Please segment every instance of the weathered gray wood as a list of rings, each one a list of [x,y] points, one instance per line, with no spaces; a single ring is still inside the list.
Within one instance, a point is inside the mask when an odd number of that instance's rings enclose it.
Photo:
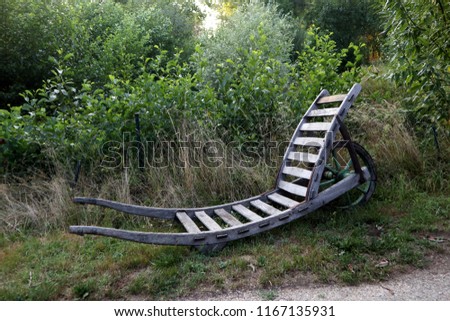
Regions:
[[[307,190],[307,188],[299,185],[284,181],[280,181],[278,185],[279,188],[293,194],[300,196],[306,196]]]
[[[340,108],[338,107],[336,108],[328,108],[311,110],[306,116],[309,117],[319,117],[328,116],[332,116],[336,115],[339,111]]]
[[[232,207],[234,211],[235,211],[240,214],[246,218],[251,221],[258,221],[262,220],[262,217],[245,207],[241,205],[236,205]]]
[[[303,124],[307,122],[306,120],[310,114],[314,113],[313,111],[318,109],[318,101],[320,100],[323,102],[328,101],[332,98],[322,98],[325,97],[329,97],[329,91],[323,90],[316,98],[307,111],[305,115],[301,120],[293,134],[290,142],[288,146],[284,155],[281,167],[278,173],[277,178],[276,184],[278,185],[281,180],[283,179],[283,175],[282,171],[288,160],[291,153],[295,151],[295,143],[296,138],[302,137],[302,133],[300,129]],[[339,95],[336,97],[342,98],[342,102],[338,108],[337,112],[343,119],[346,115],[353,102],[361,90],[361,84],[354,84],[350,90],[346,95]],[[332,123],[333,133],[333,140],[334,138],[336,129],[334,125],[335,125],[336,121],[334,116]],[[317,158],[317,161],[320,161],[320,158]]]
[[[199,228],[191,218],[184,212],[178,212],[177,211],[176,216],[185,228],[188,233],[200,233],[201,231]]]
[[[307,146],[315,146],[320,147],[322,146],[324,142],[324,138],[318,137],[299,137],[294,140],[294,144],[296,145]]]
[[[259,200],[256,200],[251,202],[251,205],[265,213],[269,215],[276,215],[281,213],[283,211],[281,211],[274,207],[270,205]]]
[[[325,162],[329,153],[332,148],[332,143],[335,139],[337,131],[340,127],[338,123],[337,116],[341,117],[343,119],[352,105],[355,99],[361,90],[361,86],[359,84],[355,84],[345,96],[342,100],[342,102],[340,105],[338,113],[334,116],[331,122],[332,126],[330,130],[326,134],[325,140],[323,145],[319,153],[319,159],[314,167],[312,179],[310,181],[305,201],[307,202],[318,195],[320,183],[320,179],[322,176],[325,166]],[[342,94],[337,96],[343,96]],[[334,99],[333,97],[328,99]]]
[[[214,206],[195,208],[167,208],[149,207],[129,204],[113,201],[95,198],[77,197],[73,198],[73,202],[80,204],[93,205],[100,206],[117,210],[129,214],[164,219],[176,219],[176,212],[186,212],[189,216],[193,217],[196,211],[208,211],[222,208],[226,210],[231,210],[232,206],[237,204],[241,204],[246,207],[253,200],[263,197],[265,195],[261,195],[234,202]]]
[[[243,224],[242,222],[241,222],[231,214],[225,210],[223,209],[216,209],[218,210],[214,210],[215,214],[219,216],[222,220],[230,226],[239,226]]]
[[[344,101],[347,95],[343,94],[339,95],[337,95],[321,97],[317,102],[318,105],[323,104],[331,103],[340,102]]]
[[[300,167],[285,166],[283,169],[283,173],[289,175],[294,176],[299,178],[310,179],[313,172],[307,169],[299,168]]]
[[[80,197],[74,198],[74,202],[82,204],[91,204],[110,208],[130,214],[166,219],[174,219],[177,211],[185,211],[189,216],[193,216],[195,211],[205,210],[206,211],[222,208],[230,211],[233,205],[240,204],[247,207],[251,200],[259,199],[262,196],[256,196],[245,200],[214,206],[198,208],[162,208],[141,206],[100,199]],[[301,125],[305,122],[305,117],[303,117],[292,136],[291,142],[286,151],[284,156],[282,165],[277,176],[277,184],[282,178],[282,171],[285,163],[288,159],[314,163],[318,161],[318,157],[316,155],[305,153],[297,154],[292,154],[294,151],[294,147],[293,140],[298,137]],[[359,84],[355,84],[346,96],[350,97],[343,103],[339,109],[339,116],[343,119],[354,100],[361,90],[361,86]],[[328,96],[329,95],[328,91],[323,90],[311,105],[305,115],[310,115],[320,113],[317,108],[317,102],[320,97]]]
[[[142,243],[172,245],[188,245],[217,244],[239,239],[278,227],[304,216],[338,197],[351,189],[360,185],[358,174],[352,174],[334,185],[323,191],[314,199],[306,203],[302,203],[296,208],[285,211],[278,215],[272,216],[225,230],[212,232],[213,231],[203,232],[201,234],[179,233],[154,233],[120,230],[109,228],[86,226],[71,226],[68,230],[72,233],[80,235],[90,234],[107,236]],[[363,167],[363,171],[365,179],[370,179],[370,174],[367,168]],[[226,230],[226,237],[217,237],[223,235]],[[281,219],[289,215],[286,219]]]
[[[305,196],[306,200],[304,201],[308,201],[316,196],[319,190],[320,186],[320,182],[323,172],[324,168],[326,164],[327,156],[331,150],[333,138],[335,134],[330,131],[326,133],[325,142],[324,146],[320,151],[319,158],[323,161],[318,161],[315,165],[312,172],[311,179],[308,186],[307,195]]]
[[[297,127],[292,136],[289,144],[284,154],[282,164],[280,169],[277,175],[276,185],[278,185],[279,181],[283,179],[282,169],[285,165],[288,160],[289,155],[293,152],[295,151],[296,147],[294,143],[295,138],[299,137],[301,135],[300,126],[307,121],[306,117],[302,117]],[[306,112],[306,115],[309,114],[311,110],[317,109],[317,103],[316,103],[320,97],[327,96],[330,94],[327,90],[322,90],[320,93],[312,103]]]
[[[289,153],[287,158],[290,160],[292,160],[300,162],[312,163],[316,163],[319,158],[319,155],[309,153],[301,152],[293,152]]]
[[[331,127],[332,123],[326,122],[314,122],[312,123],[305,123],[301,126],[301,130],[304,131],[328,131]]]
[[[108,200],[93,198],[80,197],[76,197],[72,200],[75,203],[100,206],[113,209],[130,214],[142,216],[162,218],[165,219],[174,219],[177,211],[182,209],[166,208],[162,208],[150,207],[128,204]]]
[[[274,193],[267,196],[272,201],[277,203],[288,208],[290,208],[298,206],[300,203],[296,201],[284,196],[277,193]]]
[[[196,213],[195,211],[195,216],[209,229],[207,230],[213,231],[217,231],[222,230],[222,229],[218,223],[214,221],[211,217],[206,214],[206,212],[202,211],[197,211]]]

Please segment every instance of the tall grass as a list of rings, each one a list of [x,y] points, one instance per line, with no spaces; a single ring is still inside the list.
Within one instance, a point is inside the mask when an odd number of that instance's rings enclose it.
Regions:
[[[367,77],[363,82],[362,102],[350,112],[348,122],[352,128],[351,132],[356,139],[369,149],[377,164],[379,179],[384,185],[403,179],[411,184],[411,188],[417,188],[426,192],[439,193],[448,193],[450,184],[450,173],[447,165],[450,161],[450,137],[444,136],[438,136],[439,151],[437,148],[431,126],[426,130],[412,126],[408,120],[408,113],[402,104],[402,89],[396,86],[388,80],[377,77]]]
[[[137,167],[125,167],[110,169],[93,166],[81,169],[79,181],[74,185],[72,169],[54,159],[55,173],[50,177],[37,174],[33,177],[12,179],[0,185],[0,232],[5,233],[23,232],[34,233],[44,233],[56,229],[65,229],[70,224],[93,224],[108,223],[116,225],[143,223],[142,219],[130,217],[95,207],[85,207],[71,203],[74,196],[84,196],[114,200],[121,202],[160,207],[190,207],[212,205],[237,200],[261,193],[272,187],[275,180],[276,168],[259,163],[252,167],[230,166],[231,160],[225,161],[219,166],[211,166],[204,162],[198,162],[198,159],[205,159],[212,156],[202,149],[194,153],[188,153],[184,147],[174,151],[185,161],[184,167],[174,161],[163,167],[148,167],[141,169]],[[237,159],[243,158],[243,155],[232,156]],[[148,219],[144,224],[152,224]],[[198,163],[196,166],[185,165]]]
[[[19,179],[12,183],[5,183],[0,185],[0,232],[4,233],[11,232],[22,232],[26,230],[32,230],[45,232],[63,226],[67,220],[68,213],[72,207],[70,203],[70,191],[69,186],[65,180],[60,175],[50,179],[37,176],[27,180]]]

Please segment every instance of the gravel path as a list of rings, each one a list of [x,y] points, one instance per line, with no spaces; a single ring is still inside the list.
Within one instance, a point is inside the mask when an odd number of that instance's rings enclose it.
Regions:
[[[371,284],[364,284],[357,286],[321,285],[314,285],[276,289],[269,293],[263,290],[236,292],[215,296],[200,297],[191,298],[195,300],[242,301],[267,300],[272,299],[286,301],[305,301],[312,300],[317,301],[366,300],[370,301],[375,300],[379,301],[386,300],[440,300],[450,301],[450,255],[447,255],[434,259],[432,264],[426,269],[422,270],[415,270],[408,274],[400,275],[388,281]]]

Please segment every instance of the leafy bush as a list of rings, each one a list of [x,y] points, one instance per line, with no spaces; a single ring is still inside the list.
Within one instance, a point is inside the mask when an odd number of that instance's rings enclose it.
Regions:
[[[381,49],[381,44],[380,35],[382,31],[382,25],[379,13],[380,9],[380,2],[376,0],[316,0],[310,4],[306,11],[305,18],[308,25],[314,24],[325,30],[332,32],[332,38],[336,43],[338,49],[340,50],[348,47],[350,43],[363,43],[367,46],[363,50],[365,62],[370,59],[379,57]],[[349,55],[350,60],[354,59]]]
[[[2,1],[2,19],[0,19],[0,56],[2,60],[0,67],[0,107],[8,102],[18,102],[18,93],[26,89],[39,86],[41,81],[49,76],[51,65],[47,60],[49,56],[54,54],[62,39],[70,38],[70,19],[67,8],[58,1],[49,6],[46,2],[39,2],[27,0]]]
[[[449,52],[450,40],[448,36],[450,2],[438,0],[423,0],[419,1],[406,0],[402,1],[387,1],[383,11],[386,21],[385,25],[388,33],[387,44],[390,51],[390,60],[393,71],[388,75],[398,83],[403,85],[408,95],[407,102],[408,109],[414,112],[418,120],[430,124],[440,125],[449,131],[450,125],[450,85],[449,68],[450,56]]]
[[[105,80],[100,80],[96,83],[87,79],[79,83],[75,79],[85,71],[77,65],[80,53],[61,50],[50,61],[53,65],[52,76],[38,90],[26,90],[22,96],[27,101],[23,105],[1,113],[0,137],[6,139],[0,161],[7,173],[22,173],[27,168],[48,168],[51,164],[48,151],[62,163],[83,159],[85,163],[95,165],[102,162],[104,148],[118,152],[133,145],[134,114],[139,112],[141,116],[141,127],[147,141],[167,140],[177,142],[199,138],[218,139],[228,143],[236,143],[241,147],[250,142],[259,147],[269,147],[270,141],[287,139],[293,127],[322,87],[326,87],[332,91],[345,91],[359,78],[355,62],[348,64],[346,73],[338,73],[348,50],[337,51],[335,42],[326,34],[322,34],[315,28],[309,29],[305,49],[293,64],[289,58],[293,35],[282,33],[293,28],[288,18],[279,15],[273,7],[253,3],[257,15],[250,19],[249,6],[235,14],[244,19],[240,28],[242,39],[238,42],[231,41],[236,25],[228,24],[218,31],[219,38],[206,39],[196,47],[194,55],[185,62],[181,52],[173,54],[167,50],[160,49],[151,57],[140,60],[123,48],[106,59],[103,72],[110,71]],[[113,50],[119,34],[127,38],[122,43],[137,44],[131,32],[134,21],[121,23],[126,31],[106,37],[102,48],[109,46]],[[227,39],[222,50],[218,39]],[[359,47],[350,45],[359,58]],[[91,60],[100,69],[102,60]],[[93,34],[101,34],[99,29]]]
[[[293,48],[294,25],[289,17],[281,15],[277,10],[277,7],[272,5],[265,5],[256,1],[239,7],[235,12],[216,32],[213,36],[204,37],[201,41],[202,47],[202,57],[207,63],[195,66],[201,68],[204,77],[213,81],[217,80],[216,73],[216,66],[227,61],[227,59],[237,63],[241,62],[245,64],[248,54],[255,50],[261,50],[263,60],[276,59],[282,62],[288,62]],[[234,68],[231,65],[227,67]]]
[[[52,78],[46,81],[43,86],[35,91],[26,91],[24,95],[26,103],[19,107],[14,107],[9,111],[2,111],[0,121],[3,125],[0,131],[0,136],[6,140],[6,144],[1,147],[5,152],[0,160],[7,172],[20,172],[30,166],[46,167],[47,157],[38,151],[50,150],[59,161],[64,163],[68,160],[84,159],[87,164],[97,162],[101,156],[102,147],[111,142],[116,146],[123,143],[123,133],[133,133],[135,129],[133,119],[136,112],[142,113],[142,131],[149,134],[147,140],[163,139],[178,140],[183,123],[195,119],[201,122],[200,117],[207,106],[215,105],[214,96],[206,85],[202,91],[192,91],[196,83],[195,76],[190,73],[187,64],[180,62],[179,54],[170,60],[165,51],[152,59],[147,59],[147,66],[142,69],[151,69],[150,73],[145,72],[133,81],[123,79],[110,75],[108,81],[102,89],[97,88],[90,82],[85,82],[77,88],[71,79],[72,69],[68,66],[73,58],[71,54],[64,55],[60,50],[60,57],[53,59],[56,65]],[[36,163],[36,159],[26,158],[32,143],[38,148],[31,150],[41,163]]]
[[[74,72],[72,79],[79,85],[87,78],[99,87],[106,82],[111,74],[129,79],[138,76],[140,57],[151,57],[157,54],[156,45],[174,54],[179,49],[185,52],[183,58],[186,59],[193,50],[193,40],[195,24],[198,14],[194,5],[182,6],[177,2],[157,1],[141,1],[127,5],[119,4],[111,0],[101,1],[46,1],[14,0],[6,3],[0,29],[1,55],[3,59],[0,69],[0,106],[5,109],[7,103],[19,103],[18,93],[25,90],[38,88],[43,80],[49,77],[52,64],[47,58],[56,55],[58,50],[73,54],[75,58],[70,62]]]
[[[300,53],[296,63],[295,76],[293,79],[297,79],[298,83],[296,85],[299,89],[299,93],[303,94],[302,99],[295,98],[298,100],[297,104],[308,103],[316,97],[317,91],[321,88],[326,88],[331,92],[345,92],[349,84],[358,80],[360,70],[359,66],[362,59],[362,55],[360,50],[360,46],[350,43],[348,47],[340,50],[337,49],[337,45],[332,39],[332,34],[323,33],[318,27],[312,26],[308,30],[303,52]],[[296,110],[300,112],[308,106],[303,105],[299,105]],[[348,56],[351,52],[351,58]],[[341,69],[346,71],[340,72]]]

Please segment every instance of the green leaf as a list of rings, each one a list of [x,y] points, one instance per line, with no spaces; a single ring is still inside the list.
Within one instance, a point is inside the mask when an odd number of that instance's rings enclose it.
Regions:
[[[65,55],[63,59],[65,60],[63,61],[67,61],[73,57],[75,55],[73,53],[69,53]]]

